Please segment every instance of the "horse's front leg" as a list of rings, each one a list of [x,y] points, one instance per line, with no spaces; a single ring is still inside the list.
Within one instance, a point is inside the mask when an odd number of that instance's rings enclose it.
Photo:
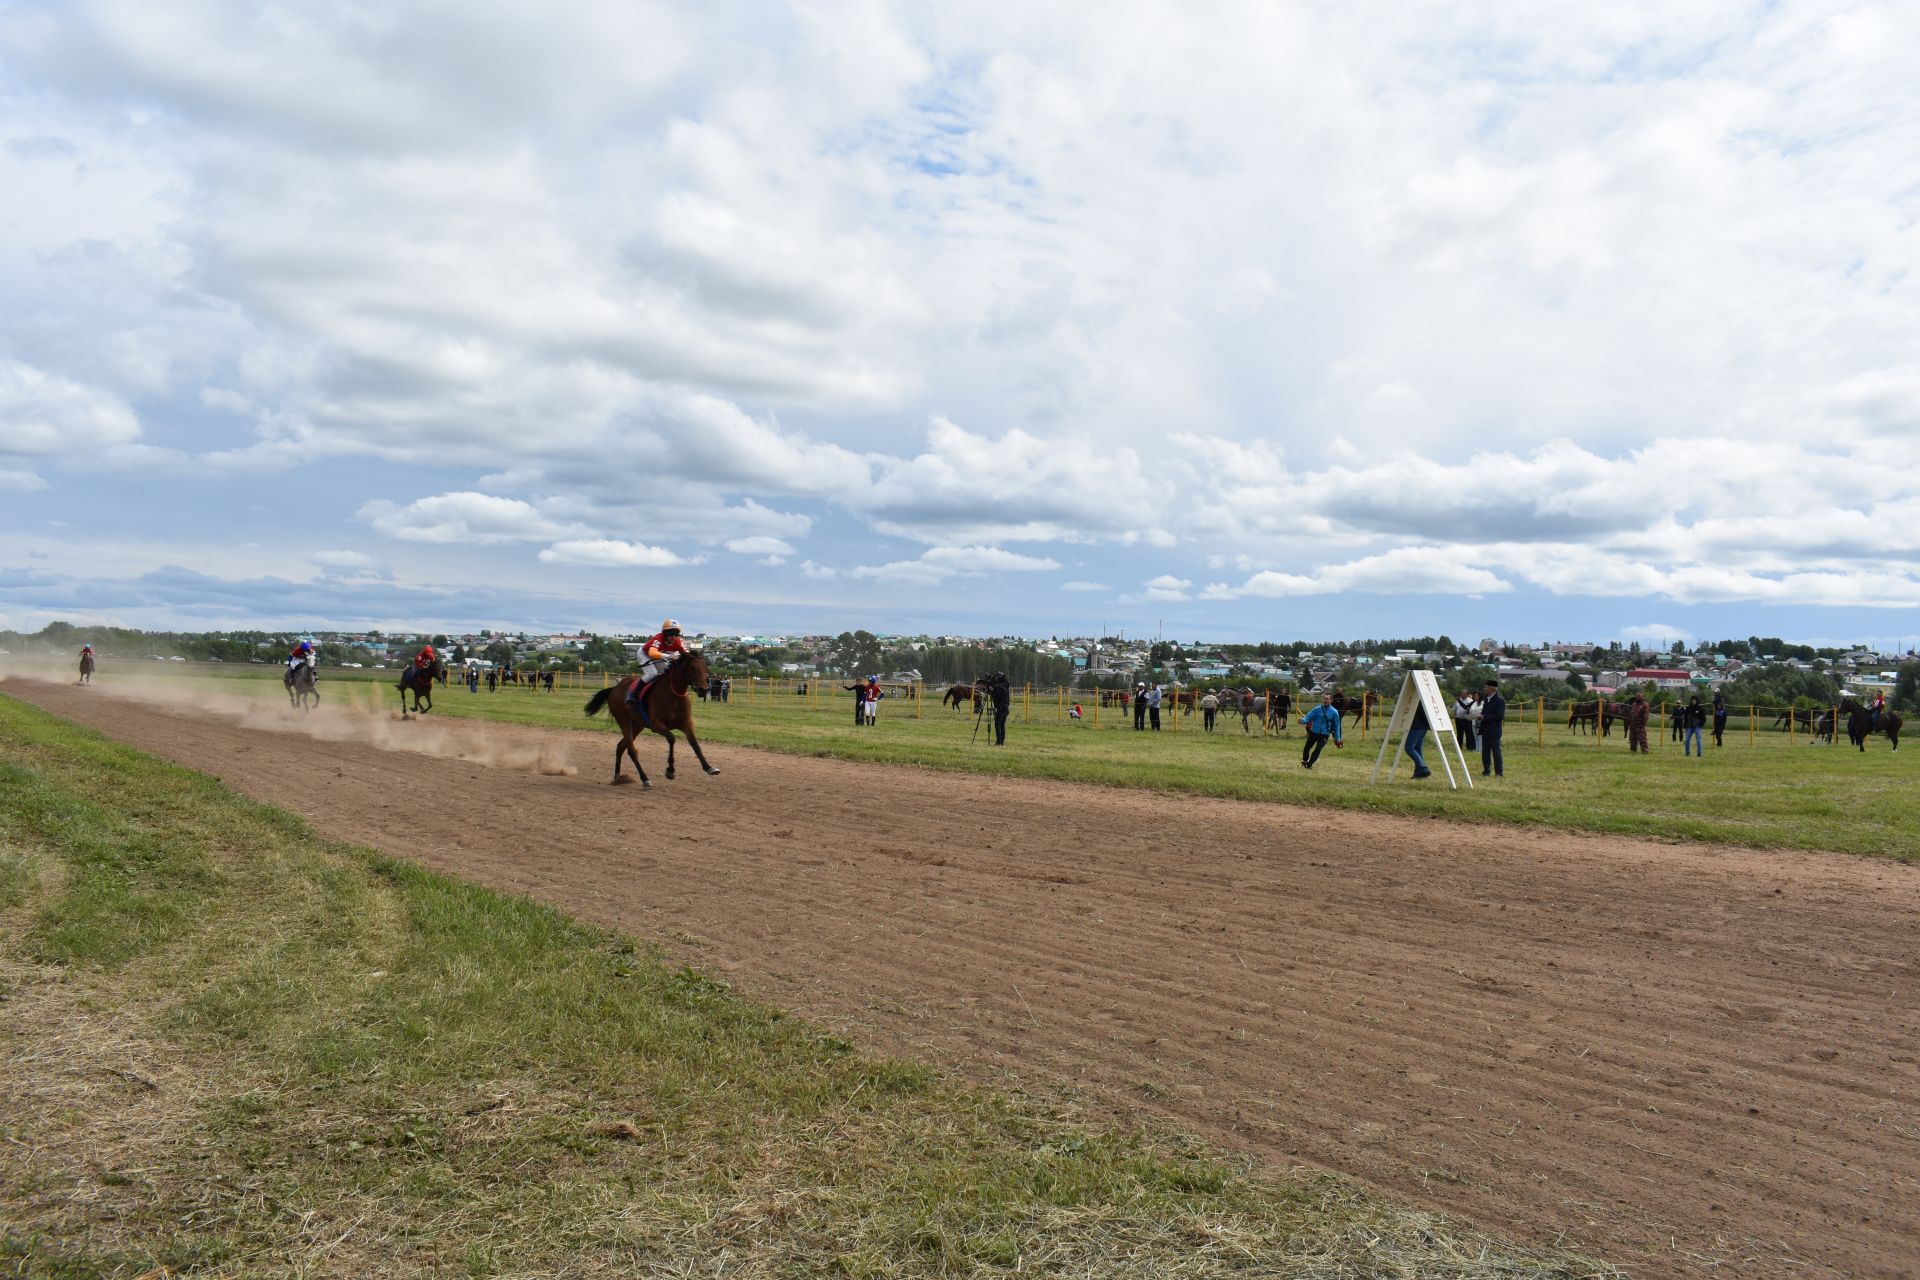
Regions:
[[[673,780],[675,776],[675,747],[676,739],[671,730],[663,733],[668,745],[668,752],[665,776],[667,780]]]
[[[686,737],[689,744],[705,773],[710,776],[718,775],[720,771],[708,763],[698,742],[691,730],[685,730]]]

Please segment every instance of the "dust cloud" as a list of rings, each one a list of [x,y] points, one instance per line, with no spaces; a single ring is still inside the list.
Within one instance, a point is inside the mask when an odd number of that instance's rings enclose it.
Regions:
[[[130,701],[199,718],[228,720],[252,728],[328,741],[361,743],[380,749],[452,759],[490,768],[569,777],[578,772],[557,746],[502,738],[502,726],[476,722],[437,720],[430,715],[402,717],[393,688],[384,683],[321,683],[321,703],[306,712],[288,705],[283,690],[264,681],[187,678],[164,680],[121,674],[110,678],[98,676],[89,687],[105,699]],[[76,681],[51,664],[12,664],[0,670],[0,685],[10,679],[72,684]],[[228,683],[245,686],[246,692],[228,691],[208,686]],[[393,701],[369,703],[361,699],[382,694]]]

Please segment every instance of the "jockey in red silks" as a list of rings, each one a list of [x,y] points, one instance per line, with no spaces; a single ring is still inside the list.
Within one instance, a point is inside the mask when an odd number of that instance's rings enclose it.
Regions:
[[[644,658],[639,675],[628,694],[628,702],[636,708],[642,706],[645,689],[662,674],[675,656],[686,652],[679,623],[669,617],[661,625],[660,631],[650,638],[643,647]]]
[[[310,640],[302,640],[293,647],[286,662],[287,669],[291,670],[304,663],[313,663],[314,647]]]
[[[424,672],[431,668],[435,660],[435,652],[431,644],[427,644],[414,658],[413,665],[415,669]]]
[[[1885,691],[1878,691],[1871,707],[1870,731],[1877,731],[1884,716],[1886,704]]]

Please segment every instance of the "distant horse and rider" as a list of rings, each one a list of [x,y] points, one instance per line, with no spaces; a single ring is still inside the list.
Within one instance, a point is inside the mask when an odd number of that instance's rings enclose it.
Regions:
[[[403,720],[409,716],[407,700],[410,691],[413,696],[412,714],[424,714],[431,711],[433,702],[432,691],[435,684],[440,681],[444,673],[444,666],[436,656],[427,667],[410,666],[401,672],[397,686],[400,696]]]
[[[90,646],[82,650],[79,660],[78,684],[90,684],[92,676],[96,668],[95,656]]]
[[[597,691],[584,706],[588,718],[608,709],[622,734],[615,751],[614,785],[629,781],[621,773],[623,758],[630,759],[644,789],[652,785],[633,747],[634,740],[649,730],[666,738],[668,749],[665,777],[671,781],[675,776],[675,732],[683,733],[706,775],[717,775],[720,771],[708,763],[694,732],[690,689],[706,686],[711,677],[699,649],[689,648],[676,656],[666,670],[647,685],[638,708],[627,697],[641,679],[638,675],[624,678],[610,688]]]
[[[320,703],[320,696],[317,689],[317,673],[311,656],[287,668],[283,673],[283,684],[289,696],[290,704],[304,710],[309,710]]]

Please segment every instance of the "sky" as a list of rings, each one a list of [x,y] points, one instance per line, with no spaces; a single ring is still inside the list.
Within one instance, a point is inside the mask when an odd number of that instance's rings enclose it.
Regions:
[[[228,3],[223,0],[0,0],[0,626],[31,631],[51,619],[192,630],[241,626],[646,631],[670,614],[692,631],[1150,635],[1218,641],[1404,635],[1653,642],[1755,635],[1909,648],[1920,641],[1920,14],[1914,3],[1366,3],[895,5],[880,3]]]

